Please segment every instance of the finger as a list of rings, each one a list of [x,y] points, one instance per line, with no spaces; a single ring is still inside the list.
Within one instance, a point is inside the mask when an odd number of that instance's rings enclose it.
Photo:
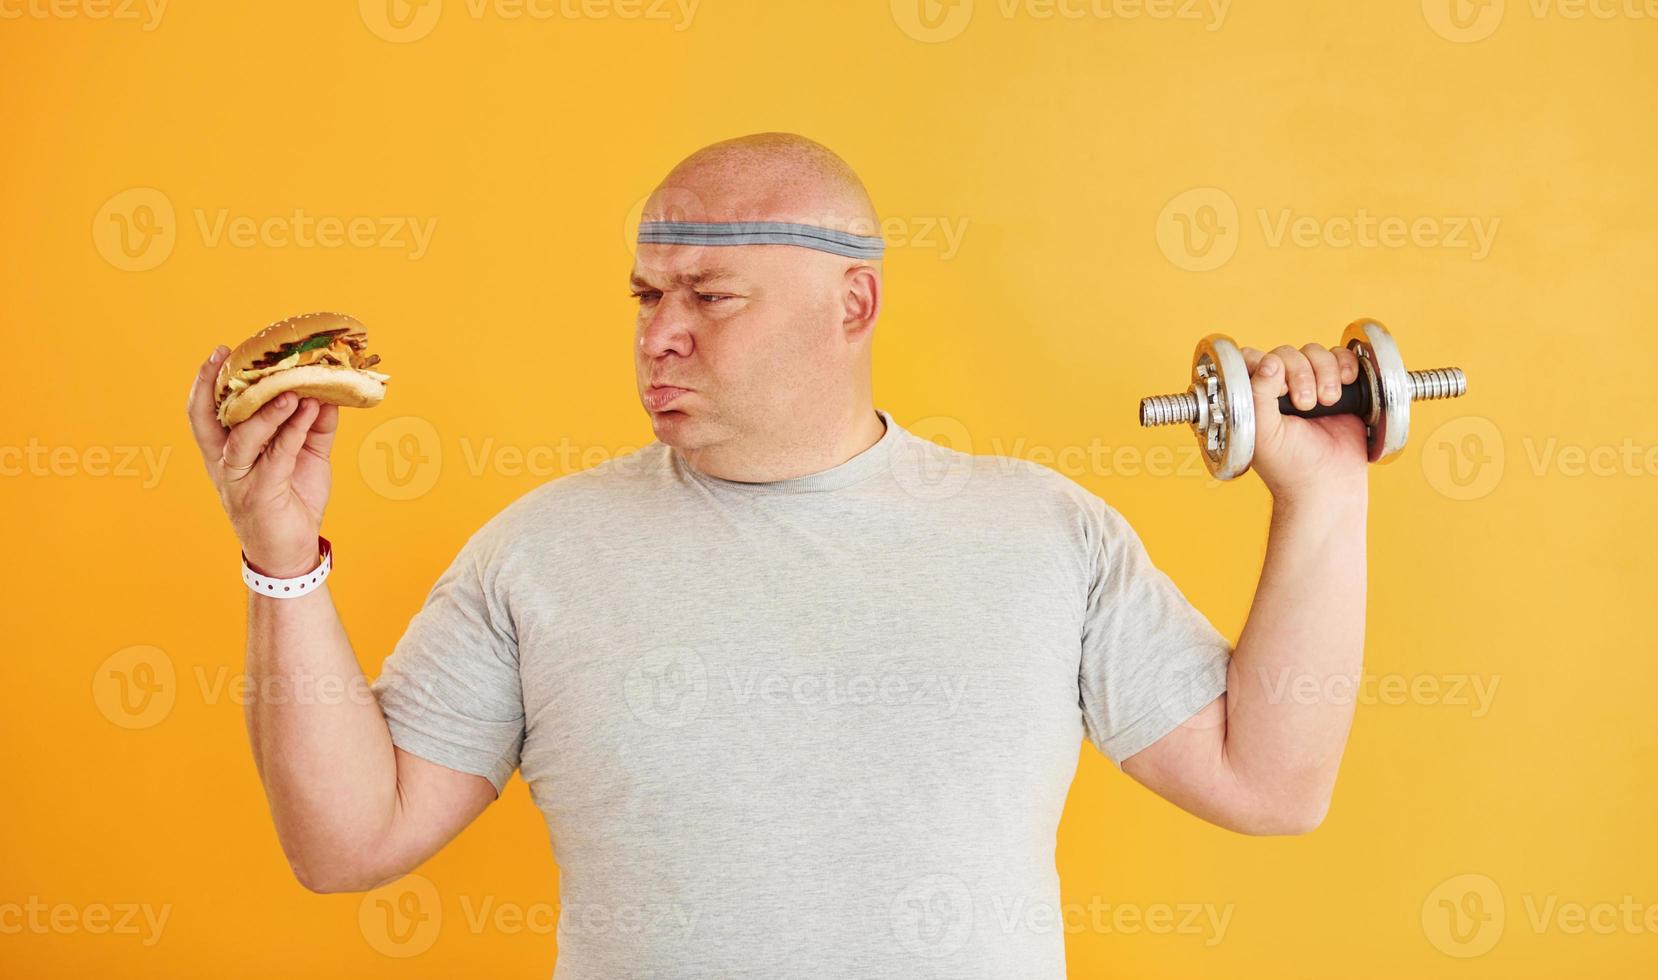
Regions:
[[[1339,399],[1341,387],[1340,372],[1335,356],[1329,349],[1321,345],[1308,343],[1300,349],[1312,367],[1317,403],[1325,405],[1333,404]]]
[[[303,450],[326,460],[330,453],[339,424],[339,406],[332,404],[321,404],[316,418],[311,425],[303,446]]]
[[[284,486],[291,478],[298,455],[305,444],[311,424],[318,414],[318,403],[315,398],[301,398],[299,404],[288,418],[281,424],[265,452],[263,464],[257,467],[259,485],[269,488]]]
[[[1282,422],[1278,399],[1284,393],[1285,373],[1282,360],[1275,353],[1263,355],[1259,360],[1259,369],[1252,373],[1251,383],[1256,429],[1256,446],[1271,445],[1276,442]]]
[[[1346,347],[1334,347],[1332,351],[1339,364],[1341,383],[1345,385],[1356,381],[1360,372],[1358,358],[1354,351]]]
[[[1283,362],[1285,382],[1293,404],[1297,409],[1306,410],[1312,408],[1316,403],[1314,383],[1311,364],[1301,351],[1288,344],[1276,348],[1272,351]]]
[[[1247,371],[1253,375],[1264,353],[1258,349],[1248,346],[1240,348],[1240,352],[1244,358]]]
[[[283,392],[248,418],[231,429],[224,446],[223,459],[226,479],[234,481],[244,478],[257,461],[262,451],[277,429],[295,410],[298,399],[292,392]]]
[[[227,432],[217,419],[214,388],[220,363],[229,352],[227,347],[219,345],[199,368],[191,387],[187,401],[187,413],[193,434],[206,462],[213,465],[221,456]]]
[[[1257,356],[1250,370],[1252,384],[1265,378],[1267,387],[1273,390],[1275,398],[1287,392],[1283,360],[1275,353],[1264,353],[1257,351]]]

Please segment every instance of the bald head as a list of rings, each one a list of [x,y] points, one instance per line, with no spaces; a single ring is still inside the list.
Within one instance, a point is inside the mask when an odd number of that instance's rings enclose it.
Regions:
[[[870,198],[859,176],[843,159],[822,144],[797,134],[770,132],[729,139],[700,149],[675,165],[646,202],[642,220],[692,221],[697,222],[778,221],[806,224],[867,236],[878,235],[879,221]]]
[[[879,260],[791,243],[721,241],[717,244],[671,237],[638,242],[630,281],[639,303],[635,354],[639,391],[657,437],[704,473],[744,482],[770,481],[827,469],[871,445],[884,429],[871,398],[871,343],[883,291]],[[858,236],[878,236],[877,216],[861,181],[845,161],[817,142],[792,134],[762,133],[716,143],[695,152],[675,166],[647,199],[641,222],[775,222],[814,226]]]

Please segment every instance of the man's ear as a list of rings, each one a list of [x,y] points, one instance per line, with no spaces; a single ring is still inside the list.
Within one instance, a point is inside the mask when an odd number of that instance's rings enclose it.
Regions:
[[[851,267],[843,275],[843,327],[849,341],[860,340],[873,329],[880,311],[883,291],[881,278],[877,269],[870,265],[861,263]]]

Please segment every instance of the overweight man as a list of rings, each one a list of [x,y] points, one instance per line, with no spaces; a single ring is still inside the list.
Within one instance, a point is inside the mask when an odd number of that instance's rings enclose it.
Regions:
[[[1356,416],[1281,417],[1276,399],[1330,403],[1359,370],[1350,351],[1313,345],[1246,351],[1259,429],[1253,467],[1273,495],[1271,528],[1252,607],[1235,648],[1182,596],[1116,509],[1058,472],[1023,460],[958,453],[912,433],[872,400],[871,355],[884,292],[878,217],[857,174],[828,148],[797,135],[765,133],[710,145],[677,164],[646,202],[629,287],[638,304],[633,368],[655,440],[642,449],[531,489],[477,529],[441,575],[370,686],[325,584],[291,599],[248,593],[247,669],[254,686],[345,677],[360,697],[249,702],[248,733],[282,847],[300,883],[317,892],[367,891],[416,869],[490,804],[517,770],[546,820],[560,874],[556,980],[628,977],[1060,978],[1066,974],[1054,837],[1084,738],[1141,785],[1200,818],[1244,834],[1304,834],[1325,818],[1352,717],[1351,700],[1283,697],[1361,671],[1367,490],[1364,426]],[[193,431],[253,574],[299,580],[317,571],[339,409],[287,393],[227,432],[215,420],[212,384],[226,347],[202,364],[188,402]],[[1108,814],[1091,814],[1100,835],[1115,834]]]

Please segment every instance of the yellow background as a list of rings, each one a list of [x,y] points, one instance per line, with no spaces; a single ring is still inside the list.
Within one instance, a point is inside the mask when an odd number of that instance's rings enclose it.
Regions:
[[[1046,4],[704,0],[694,11],[591,0],[542,19],[454,0],[411,10],[399,31],[376,0],[253,4],[173,0],[155,22],[140,8],[4,0],[0,22],[0,289],[6,360],[0,403],[6,642],[1,696],[0,975],[546,977],[555,959],[546,913],[557,892],[544,827],[520,781],[410,883],[378,896],[312,896],[293,881],[273,834],[236,701],[244,615],[234,539],[204,476],[182,412],[189,377],[208,351],[291,312],[342,308],[364,319],[394,381],[383,407],[345,416],[326,531],[341,551],[332,590],[371,677],[466,534],[542,480],[650,441],[631,381],[627,223],[665,168],[699,145],[750,131],[788,129],[825,141],[861,171],[889,225],[888,297],[877,335],[876,403],[929,437],[1054,464],[1123,510],[1189,597],[1235,639],[1260,565],[1269,501],[1255,477],[1217,487],[1191,474],[1188,432],[1135,427],[1138,397],[1184,387],[1192,344],[1216,329],[1258,346],[1335,341],[1349,319],[1372,315],[1394,329],[1411,367],[1462,366],[1470,396],[1422,407],[1404,457],[1372,471],[1368,675],[1331,815],[1306,838],[1247,839],[1186,817],[1084,750],[1058,843],[1065,902],[1149,912],[1192,905],[1230,916],[1224,934],[1075,923],[1066,936],[1072,976],[1651,976],[1658,958],[1657,850],[1652,609],[1657,422],[1645,407],[1654,358],[1658,9],[1623,0],[1587,10],[1537,2],[1245,2],[1215,7]],[[429,249],[209,239],[215,217],[263,219],[305,214],[435,221]],[[1412,242],[1342,247],[1339,227],[1274,240],[1279,219],[1352,217],[1480,221],[1497,232],[1486,254],[1425,232]],[[160,939],[97,929],[99,905],[168,909]],[[398,940],[375,923],[407,893],[429,923]],[[29,901],[66,910],[34,929],[17,916]],[[529,915],[472,924],[485,902]],[[1578,927],[1570,907],[1616,907]],[[130,446],[161,463],[118,465]],[[1184,240],[1185,221],[1221,238]]]

